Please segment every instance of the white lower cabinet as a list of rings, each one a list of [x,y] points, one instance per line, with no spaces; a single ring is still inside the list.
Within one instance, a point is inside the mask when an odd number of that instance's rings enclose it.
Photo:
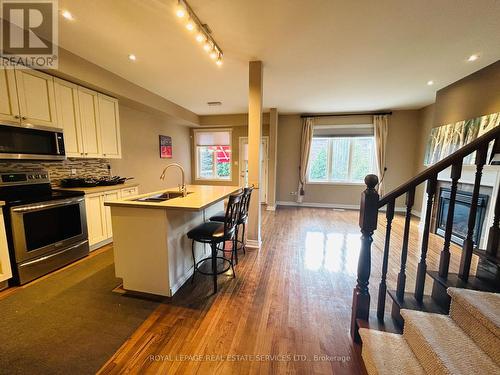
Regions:
[[[90,250],[94,250],[112,241],[112,230],[111,213],[109,207],[104,206],[104,202],[121,199],[138,194],[138,186],[130,187],[85,195],[87,224]]]
[[[0,282],[6,281],[12,277],[12,273],[11,268],[8,248],[6,235],[3,214],[0,207]]]

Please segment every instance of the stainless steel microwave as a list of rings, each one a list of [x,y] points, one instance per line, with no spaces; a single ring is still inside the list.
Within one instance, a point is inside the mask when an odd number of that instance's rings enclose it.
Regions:
[[[59,129],[44,126],[24,125],[16,125],[0,124],[0,159],[40,160],[62,160],[66,158],[65,153],[63,131]]]

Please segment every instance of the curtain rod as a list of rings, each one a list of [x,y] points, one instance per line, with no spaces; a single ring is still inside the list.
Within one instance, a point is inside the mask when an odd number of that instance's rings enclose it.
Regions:
[[[346,116],[367,115],[392,115],[392,111],[387,111],[389,112],[368,112],[348,113],[344,113],[324,114],[303,114],[302,113],[301,118],[322,117],[333,117]]]

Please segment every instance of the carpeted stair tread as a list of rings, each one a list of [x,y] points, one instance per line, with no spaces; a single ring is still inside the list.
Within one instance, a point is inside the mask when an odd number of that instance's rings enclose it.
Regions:
[[[473,315],[497,337],[500,337],[500,294],[496,293],[482,292],[472,290],[468,290],[456,288],[449,288],[447,291],[452,298],[452,303],[458,303],[464,307],[469,313]]]
[[[476,345],[474,341],[448,316],[409,310],[401,310],[401,314],[405,320],[404,337],[423,368],[427,373],[438,374],[463,375],[476,374],[491,374],[500,373],[500,369],[490,357]]]
[[[449,288],[447,292],[452,297],[452,301],[450,309],[450,316],[459,327],[474,340],[477,345],[492,358],[495,363],[500,366],[500,294],[473,291],[454,288]]]
[[[367,371],[369,375],[420,375],[426,374],[402,335],[361,328],[359,332],[362,339],[362,357]]]

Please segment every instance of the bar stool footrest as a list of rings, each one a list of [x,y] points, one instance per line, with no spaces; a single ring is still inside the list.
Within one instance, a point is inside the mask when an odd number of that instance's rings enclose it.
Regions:
[[[203,275],[212,276],[215,274],[211,271],[203,271],[200,269],[207,268],[212,269],[212,265],[211,263],[213,258],[210,256],[200,260],[196,263],[196,267],[195,271]],[[221,256],[217,256],[217,276],[224,273],[231,269],[232,264],[231,260]],[[203,266],[206,262],[210,264],[205,267]],[[224,265],[227,261],[227,266],[225,267]],[[221,262],[218,261],[221,260]]]

